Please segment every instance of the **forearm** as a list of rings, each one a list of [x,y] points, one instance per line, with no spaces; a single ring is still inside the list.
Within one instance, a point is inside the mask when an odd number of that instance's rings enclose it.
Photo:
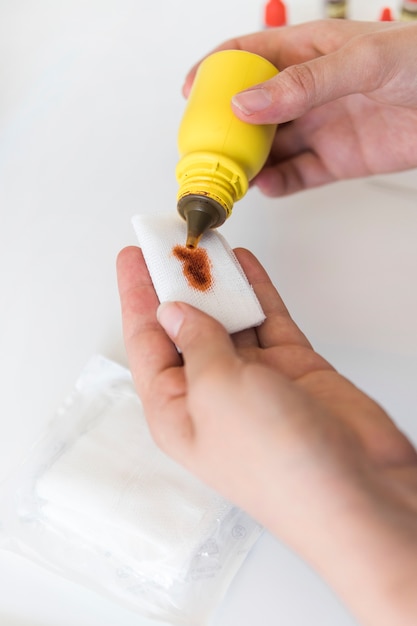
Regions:
[[[362,626],[414,626],[417,622],[417,513],[414,506],[400,507],[397,502],[387,506],[386,512],[367,494],[349,495],[342,506],[342,500],[332,509],[322,508],[319,501],[317,512],[312,510],[304,515],[305,527],[292,528],[298,532],[298,537],[291,537],[290,541],[295,549],[330,586]]]

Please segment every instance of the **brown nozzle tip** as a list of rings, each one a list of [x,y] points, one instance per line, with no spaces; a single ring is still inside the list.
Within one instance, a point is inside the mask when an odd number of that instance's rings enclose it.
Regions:
[[[186,247],[192,249],[197,247],[202,236],[207,230],[217,227],[225,221],[226,217],[226,212],[217,202],[203,196],[191,195],[183,198],[179,201],[178,210],[187,223],[187,230]]]
[[[201,238],[201,234],[199,237],[189,233],[187,233],[186,247],[190,249],[196,249]]]

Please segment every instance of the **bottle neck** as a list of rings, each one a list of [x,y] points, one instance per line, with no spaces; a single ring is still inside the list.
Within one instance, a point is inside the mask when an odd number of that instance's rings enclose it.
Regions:
[[[243,169],[236,163],[224,155],[205,152],[196,152],[184,156],[179,162],[176,169],[176,175],[179,185],[177,199],[178,203],[186,196],[190,195],[207,197],[219,204],[225,210],[226,218],[230,216],[234,203],[245,195],[249,187],[248,179]]]

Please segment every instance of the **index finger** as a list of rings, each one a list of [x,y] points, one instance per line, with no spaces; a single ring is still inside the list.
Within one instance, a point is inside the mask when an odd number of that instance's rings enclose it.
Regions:
[[[338,50],[345,43],[353,37],[372,31],[390,27],[385,23],[360,22],[348,20],[319,20],[301,24],[277,28],[268,29],[233,38],[222,43],[207,54],[212,54],[219,51],[232,49],[243,50],[257,54],[268,60],[281,71],[289,66],[299,64]],[[197,69],[204,57],[191,68],[186,77],[183,87],[183,96],[188,97]]]
[[[126,248],[119,253],[117,263],[118,284],[121,304],[124,340],[132,373],[140,395],[146,395],[156,376],[167,369],[181,364],[181,359],[175,347],[157,321],[156,312],[159,302],[150,277],[147,267],[140,249],[132,246]]]
[[[266,319],[261,325],[255,328],[258,337],[259,345],[264,348],[275,346],[292,345],[297,345],[311,348],[311,344],[293,320],[286,306],[271,281],[266,271],[261,264],[251,252],[243,248],[239,248],[234,251],[249,281],[252,286],[264,312]]]

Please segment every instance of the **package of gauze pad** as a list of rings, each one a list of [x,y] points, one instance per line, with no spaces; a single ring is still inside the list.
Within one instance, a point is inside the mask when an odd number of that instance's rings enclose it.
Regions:
[[[133,218],[133,225],[158,297],[160,302],[178,300],[192,305],[215,318],[231,333],[261,324],[266,319],[261,306],[236,257],[226,240],[215,230],[205,232],[197,249],[189,250],[185,248],[186,234],[186,223],[174,211],[168,214],[138,215]]]
[[[143,615],[165,622],[186,626],[203,626],[225,593],[229,584],[261,531],[260,527],[244,513],[207,487],[160,451],[151,439],[140,403],[127,370],[98,355],[90,361],[82,373],[71,396],[67,399],[20,469],[0,488],[0,546],[25,556],[71,580],[105,594]]]

